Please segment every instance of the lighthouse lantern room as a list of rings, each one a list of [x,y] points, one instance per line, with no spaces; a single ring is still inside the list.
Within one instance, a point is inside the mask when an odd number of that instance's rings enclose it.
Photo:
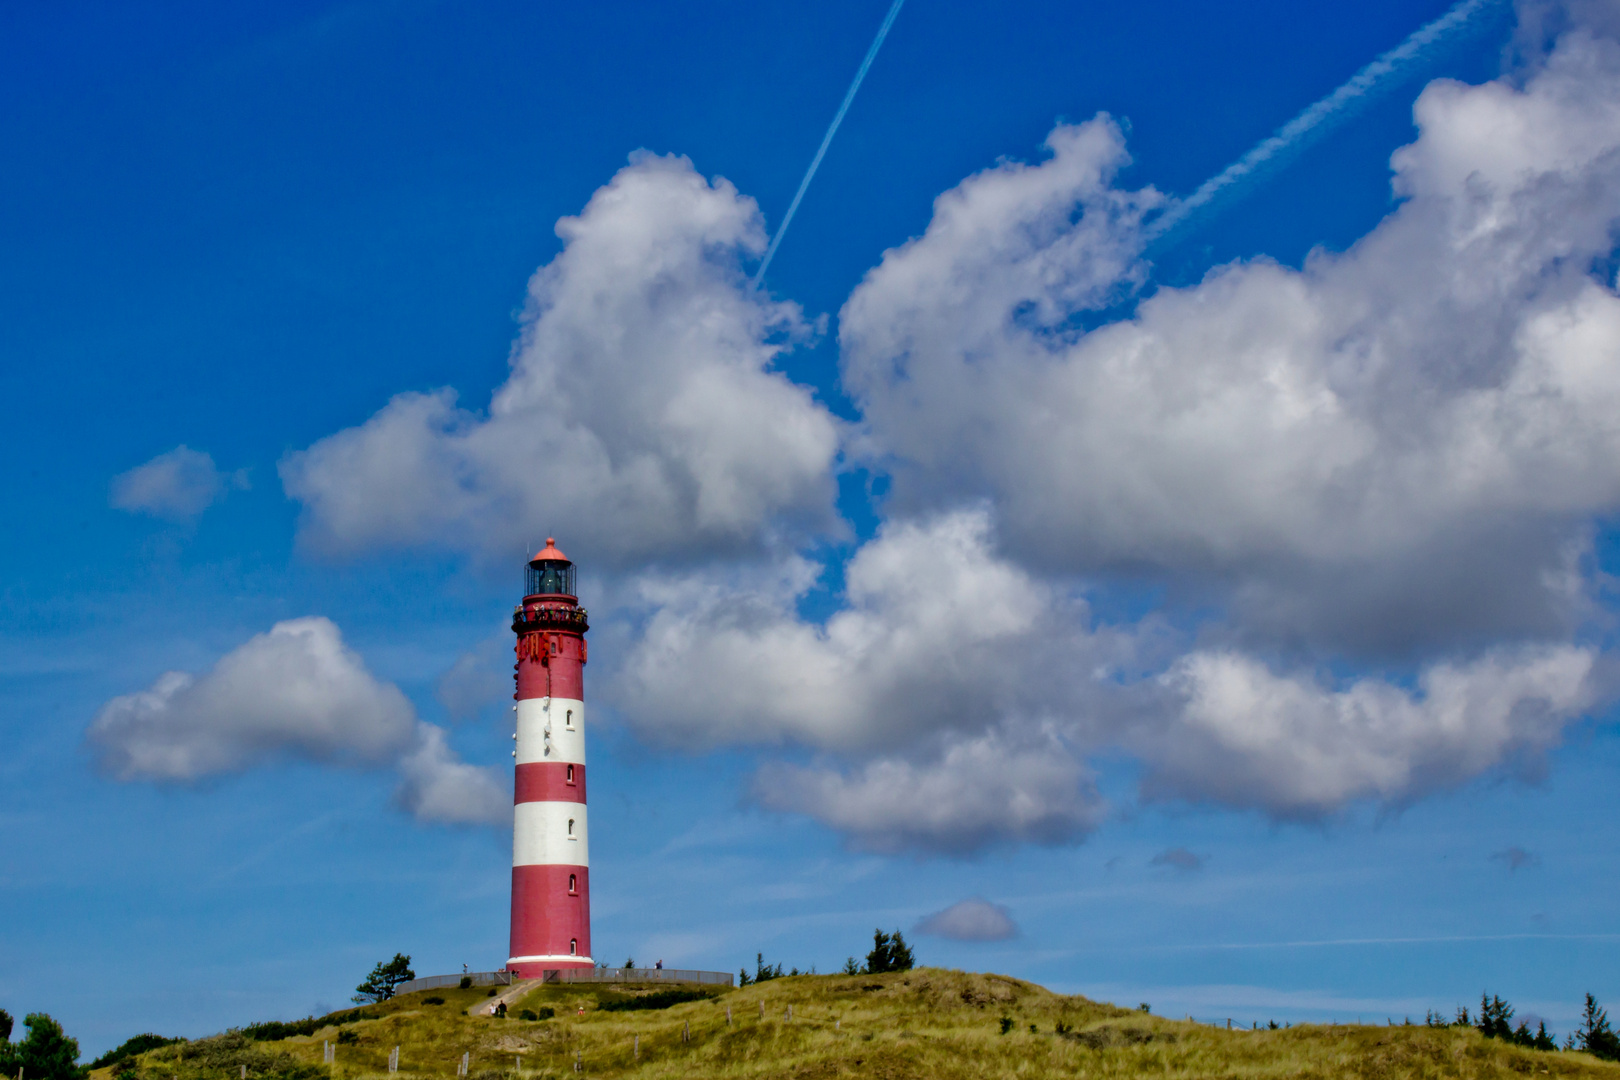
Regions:
[[[583,668],[587,658],[587,613],[577,602],[574,565],[548,537],[545,547],[528,562],[523,602],[515,608],[512,627],[517,636],[515,672],[516,693],[514,832],[509,969],[525,977],[540,977],[545,970],[591,967]]]

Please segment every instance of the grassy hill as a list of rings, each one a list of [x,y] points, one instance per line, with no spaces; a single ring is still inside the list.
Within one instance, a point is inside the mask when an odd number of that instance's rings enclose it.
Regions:
[[[346,1080],[387,1075],[388,1052],[400,1046],[400,1080],[454,1076],[463,1052],[471,1053],[471,1080],[526,1080],[583,1074],[653,1080],[669,1077],[832,1078],[1078,1077],[1230,1078],[1587,1077],[1620,1080],[1620,1067],[1577,1052],[1538,1052],[1483,1038],[1471,1028],[1300,1025],[1284,1030],[1230,1031],[1059,995],[1015,978],[922,968],[893,975],[787,977],[658,1009],[625,1010],[626,1000],[668,988],[538,987],[512,1004],[511,1015],[550,1008],[556,1016],[536,1021],[470,1016],[468,1010],[486,1000],[486,989],[422,991],[336,1018],[312,1034],[259,1042],[237,1033],[157,1049],[97,1073],[95,1080],[238,1080],[243,1064],[252,1080]],[[336,1042],[336,1065],[321,1065],[322,1043]]]

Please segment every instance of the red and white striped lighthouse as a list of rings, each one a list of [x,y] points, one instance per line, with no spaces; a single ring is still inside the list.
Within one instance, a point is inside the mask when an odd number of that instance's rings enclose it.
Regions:
[[[577,602],[574,566],[551,540],[528,563],[524,601],[514,610],[513,630],[517,634],[514,833],[509,969],[527,977],[539,976],[546,969],[591,967],[583,670],[586,659],[587,612]]]

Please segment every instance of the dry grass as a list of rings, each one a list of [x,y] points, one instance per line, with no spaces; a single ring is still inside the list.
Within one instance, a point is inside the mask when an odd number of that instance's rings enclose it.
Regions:
[[[1620,1067],[1580,1054],[1530,1051],[1483,1038],[1471,1029],[1304,1025],[1277,1031],[1229,1031],[1062,996],[1013,978],[932,969],[890,975],[789,977],[657,1011],[602,1011],[597,1005],[617,992],[609,988],[540,987],[515,1004],[512,1012],[549,1005],[559,1015],[539,1022],[467,1016],[486,990],[443,990],[410,995],[386,1004],[383,1017],[344,1025],[357,1041],[338,1045],[334,1080],[385,1078],[389,1050],[401,1046],[400,1080],[453,1077],[462,1053],[470,1052],[472,1080],[538,1080],[583,1074],[653,1080],[669,1077],[796,1078],[803,1080],[842,1077],[921,1078],[1153,1077],[1157,1080],[1192,1078],[1394,1080],[1398,1078],[1586,1077],[1620,1080]],[[254,1080],[293,1079],[321,1061],[322,1040],[336,1040],[337,1028],[327,1028],[310,1037],[254,1045],[255,1061],[243,1060]],[[208,1066],[194,1049],[195,1068],[166,1048],[146,1054],[139,1072],[144,1080],[238,1080],[239,1069],[218,1052]],[[1000,1034],[1002,1016],[1013,1019],[1012,1032]],[[423,1005],[422,997],[444,997],[443,1005]]]

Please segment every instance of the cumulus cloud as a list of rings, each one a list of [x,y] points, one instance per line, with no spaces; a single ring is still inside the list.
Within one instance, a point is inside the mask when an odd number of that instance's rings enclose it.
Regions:
[[[463,762],[448,745],[445,730],[422,722],[417,728],[417,746],[397,762],[402,781],[396,793],[396,802],[420,821],[452,824],[509,826],[512,821],[512,797],[496,779],[492,770]]]
[[[1116,191],[1109,176],[1125,159],[1122,138],[1106,118],[1052,133],[1052,158],[1038,166],[998,165],[941,197],[925,235],[885,255],[844,305],[840,331],[846,382],[865,416],[865,453],[894,468],[894,510],[911,513],[980,496],[995,502],[1009,555],[1052,572],[1144,571],[1179,589],[1214,590],[1242,634],[1332,648],[1412,653],[1510,635],[1562,635],[1585,613],[1581,566],[1592,518],[1620,506],[1620,367],[1620,298],[1588,269],[1610,251],[1620,207],[1620,45],[1574,33],[1523,84],[1434,82],[1415,105],[1420,137],[1392,159],[1401,207],[1345,254],[1317,251],[1299,272],[1262,259],[1219,268],[1194,288],[1158,290],[1131,317],[1081,333],[1080,318],[1139,276],[1137,222],[1154,193]]]
[[[1074,842],[1098,826],[1104,810],[1083,757],[1123,748],[1145,762],[1144,795],[1259,809],[1285,819],[1319,818],[1362,799],[1391,807],[1496,770],[1527,771],[1605,693],[1595,650],[1569,645],[1522,645],[1420,668],[1412,689],[1372,675],[1335,685],[1311,671],[1275,671],[1249,652],[1197,648],[1171,661],[1181,639],[1149,624],[1097,629],[1082,601],[1007,561],[996,549],[990,515],[978,508],[911,522],[890,522],[848,562],[846,607],[819,626],[801,617],[793,605],[809,574],[725,587],[705,578],[646,587],[659,603],[612,677],[610,695],[643,738],[691,750],[750,743],[809,746],[836,758],[808,765],[768,764],[756,776],[752,797],[767,809],[808,815],[843,834],[856,849],[967,855],[997,844]]]
[[[331,621],[319,616],[282,621],[221,658],[210,671],[198,676],[183,672],[165,672],[146,690],[113,698],[99,710],[86,735],[102,771],[119,780],[180,784],[292,759],[352,767],[398,767],[404,776],[398,800],[420,819],[452,822],[497,821],[490,808],[495,797],[506,800],[487,771],[458,762],[446,744],[442,730],[418,720],[414,708],[398,688],[373,676]]]
[[[109,502],[114,508],[176,521],[191,521],[225,494],[228,486],[243,488],[248,486],[245,471],[226,476],[217,468],[210,454],[189,448],[183,444],[113,478]]]
[[[942,937],[950,940],[973,942],[1008,940],[1018,935],[1018,931],[1007,908],[989,902],[981,897],[964,900],[922,919],[915,927],[914,933]]]
[[[994,845],[1071,843],[1086,836],[1101,822],[1105,808],[1085,767],[1054,739],[1021,747],[998,732],[950,743],[936,760],[921,762],[887,756],[866,762],[852,772],[771,763],[761,769],[752,787],[755,800],[767,809],[805,814],[842,833],[855,849],[885,853],[910,852],[967,856]]]
[[[1439,787],[1453,786],[1503,764],[1534,763],[1595,700],[1595,652],[1574,646],[1538,646],[1493,652],[1466,664],[1440,663],[1423,670],[1413,691],[1373,678],[1358,679],[1341,689],[1327,688],[1308,676],[1277,676],[1254,658],[1230,653],[1195,652],[1177,662],[1163,680],[1184,702],[1167,729],[1146,734],[1134,746],[1153,768],[1145,786],[1149,793],[1261,808],[1282,817],[1317,817],[1360,798],[1397,805]]]
[[[763,250],[765,235],[757,206],[723,179],[705,180],[685,158],[639,154],[588,202],[582,214],[558,222],[563,251],[533,276],[522,334],[511,355],[511,375],[482,413],[459,407],[453,390],[401,394],[364,424],[324,439],[281,463],[284,488],[304,506],[300,535],[313,546],[338,553],[380,545],[423,544],[505,556],[558,522],[569,522],[569,550],[602,564],[713,555],[757,548],[784,529],[834,527],[832,467],[839,443],[839,424],[808,392],[772,368],[782,351],[815,332],[796,307],[749,288],[740,261]]]
[[[1144,764],[1143,795],[1259,810],[1279,819],[1315,819],[1362,801],[1392,807],[1491,772],[1532,770],[1569,724],[1608,698],[1599,652],[1577,642],[1595,614],[1594,535],[1620,504],[1620,295],[1600,276],[1620,221],[1620,44],[1574,29],[1511,77],[1477,86],[1438,80],[1416,102],[1417,140],[1392,157],[1398,208],[1347,252],[1317,251],[1297,270],[1260,258],[1217,268],[1195,286],[1150,291],[1141,224],[1166,204],[1158,191],[1121,187],[1125,138],[1109,117],[1053,129],[1041,163],[1001,162],[940,195],[925,233],[882,257],[841,309],[841,377],[861,416],[847,427],[773,367],[783,350],[817,332],[796,307],[748,289],[740,262],[761,252],[765,235],[754,203],[681,159],[639,155],[558,229],[564,250],[536,274],[510,377],[481,412],[459,406],[452,391],[400,395],[364,423],[287,457],[281,471],[308,544],[339,554],[399,543],[498,555],[570,521],[569,549],[602,574],[597,639],[611,706],[644,741],[695,753],[738,744],[805,752],[759,768],[751,793],[757,805],[820,820],[862,850],[968,855],[998,844],[1077,842],[1105,813],[1086,758],[1125,751]],[[893,478],[879,530],[846,561],[842,607],[822,622],[803,614],[823,568],[797,553],[842,530],[831,503],[840,452]],[[433,737],[408,722],[390,760],[403,763],[402,806],[432,806],[444,790],[476,820],[485,797]],[[478,662],[464,658],[439,685],[451,712],[477,709]],[[1543,4],[1565,28],[1585,3]],[[1174,848],[1155,862],[1190,869],[1198,857]]]
[[[1084,602],[1024,571],[994,552],[991,516],[982,506],[917,521],[892,521],[857,551],[845,569],[846,606],[820,625],[799,616],[795,602],[814,581],[814,570],[802,561],[787,562],[773,576],[647,578],[640,587],[654,609],[614,677],[610,693],[645,737],[696,749],[739,743],[795,742],[824,749],[849,750],[900,746],[952,730],[981,732],[999,716],[1038,718],[1059,701],[1074,704],[1089,697],[1095,670],[1129,655],[1127,642],[1091,631]]]

